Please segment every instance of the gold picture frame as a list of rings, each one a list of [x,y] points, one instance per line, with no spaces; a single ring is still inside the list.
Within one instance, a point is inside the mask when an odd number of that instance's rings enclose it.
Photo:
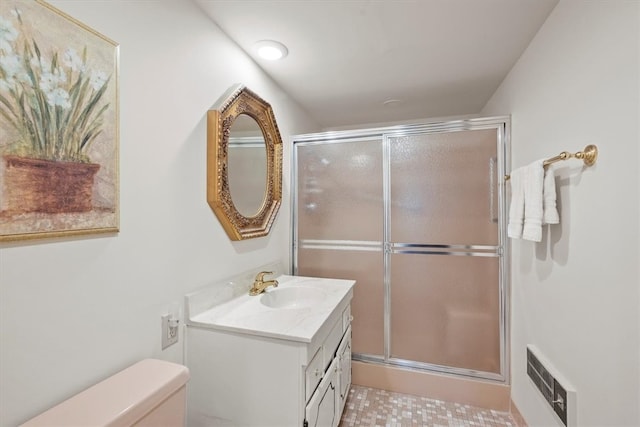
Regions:
[[[47,238],[99,233],[113,233],[119,231],[119,120],[118,77],[119,48],[118,44],[42,0],[1,0],[0,5],[0,127],[0,241]]]
[[[269,103],[243,85],[236,85],[228,91],[214,109],[208,111],[207,118],[207,201],[230,239],[234,241],[267,236],[280,208],[282,196],[282,141],[273,111]],[[234,204],[229,184],[229,140],[233,123],[241,115],[247,115],[256,121],[262,133],[266,152],[266,184],[261,205],[256,214],[251,216],[246,216],[239,212]]]

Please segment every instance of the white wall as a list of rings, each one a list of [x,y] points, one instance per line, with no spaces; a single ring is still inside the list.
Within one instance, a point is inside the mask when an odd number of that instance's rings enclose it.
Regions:
[[[182,341],[162,352],[160,348],[160,317],[173,304],[181,304],[185,294],[212,282],[280,258],[288,264],[289,248],[289,157],[290,135],[320,130],[315,123],[276,86],[190,1],[130,1],[55,1],[50,3],[120,44],[120,170],[121,230],[119,235],[69,238],[55,240],[5,243],[0,246],[0,426],[14,426],[142,358],[152,357],[182,362]],[[231,243],[206,203],[206,112],[233,83],[243,83],[272,104],[285,145],[284,202],[270,237]]]
[[[583,170],[581,161],[573,160],[555,165],[561,223],[545,234],[541,243],[512,241],[512,387],[513,399],[530,426],[551,426],[559,423],[526,376],[525,345],[534,343],[577,390],[577,420],[579,426],[640,426],[639,261],[640,257],[639,98],[639,78],[640,3],[636,1],[586,1],[562,0],[482,112],[486,114],[512,113],[512,167],[518,167],[540,158],[550,157],[564,150],[577,151],[592,142],[601,152],[595,166]]]

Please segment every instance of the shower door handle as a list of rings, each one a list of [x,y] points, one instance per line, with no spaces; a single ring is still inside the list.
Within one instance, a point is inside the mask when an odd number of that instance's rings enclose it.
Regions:
[[[495,205],[496,187],[495,189],[496,170],[497,158],[491,157],[489,160],[489,212],[490,222],[494,223],[498,223],[498,217],[495,211]]]

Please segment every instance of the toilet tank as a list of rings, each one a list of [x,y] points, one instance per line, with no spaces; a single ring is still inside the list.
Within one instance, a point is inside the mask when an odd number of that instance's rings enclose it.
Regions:
[[[153,359],[145,359],[129,367],[46,411],[25,423],[21,427],[45,427],[62,426],[66,427],[83,426],[102,427],[147,426],[185,427],[186,385],[189,378],[188,368],[171,362]]]

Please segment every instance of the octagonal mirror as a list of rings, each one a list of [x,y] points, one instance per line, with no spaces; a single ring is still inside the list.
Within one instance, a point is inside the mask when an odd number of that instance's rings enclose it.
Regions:
[[[241,240],[268,235],[281,203],[282,169],[282,142],[271,105],[243,85],[236,85],[227,92],[207,115],[207,201],[231,240]]]

